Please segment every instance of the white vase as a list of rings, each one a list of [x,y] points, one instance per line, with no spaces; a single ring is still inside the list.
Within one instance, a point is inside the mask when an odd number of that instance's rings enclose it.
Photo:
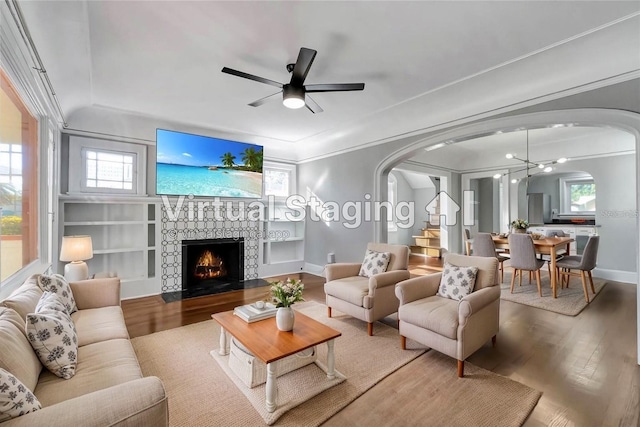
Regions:
[[[293,329],[295,316],[292,307],[279,307],[276,314],[276,322],[277,328],[281,331],[290,331]]]

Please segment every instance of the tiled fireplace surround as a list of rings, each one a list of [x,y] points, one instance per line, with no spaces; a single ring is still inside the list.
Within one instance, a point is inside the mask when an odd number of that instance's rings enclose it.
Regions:
[[[229,216],[225,208],[216,211],[211,207],[204,209],[202,217],[195,215],[190,219],[188,213],[193,211],[186,202],[178,215],[172,215],[163,204],[161,208],[161,281],[163,293],[178,291],[182,291],[182,240],[229,238],[244,237],[244,280],[258,279],[259,250],[261,225],[259,221],[249,220],[248,209],[243,209],[244,215],[240,215],[240,207],[235,203]]]

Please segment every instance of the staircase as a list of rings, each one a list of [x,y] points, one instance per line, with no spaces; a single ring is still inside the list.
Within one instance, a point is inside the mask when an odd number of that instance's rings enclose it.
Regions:
[[[421,229],[422,234],[418,236],[412,236],[415,240],[415,245],[411,246],[411,253],[441,258],[443,249],[440,246],[440,232],[439,215],[435,221],[425,221],[425,228]]]

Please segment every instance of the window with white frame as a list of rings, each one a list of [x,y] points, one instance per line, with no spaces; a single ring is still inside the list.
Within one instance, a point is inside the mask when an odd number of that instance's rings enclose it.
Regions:
[[[295,165],[280,164],[265,162],[263,169],[264,196],[287,197],[295,193],[296,191],[296,173]]]
[[[561,178],[560,181],[560,196],[562,213],[581,214],[595,214],[596,208],[596,187],[594,179],[590,176]]]
[[[106,141],[74,136],[69,136],[69,193],[95,193],[140,195],[145,194],[146,182],[146,147],[140,145],[111,141]]]
[[[387,231],[394,232],[398,230],[395,220],[393,216],[393,211],[397,203],[397,180],[393,175],[389,174],[388,177],[388,200],[390,203],[390,208],[387,213]]]

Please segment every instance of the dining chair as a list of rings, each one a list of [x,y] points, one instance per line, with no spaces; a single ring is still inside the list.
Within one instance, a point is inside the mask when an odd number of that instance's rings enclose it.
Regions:
[[[568,237],[562,230],[554,230],[552,229],[545,232],[545,238],[562,237]],[[563,258],[567,254],[566,249],[556,249],[556,261]],[[547,262],[549,276],[551,276],[551,262],[550,264],[551,259],[550,255],[542,255],[541,258]],[[556,274],[556,280],[560,280],[558,274]]]
[[[515,281],[515,275],[520,272],[519,281],[520,286],[522,281],[522,271],[535,272],[539,296],[542,297],[541,286],[540,269],[544,264],[545,261],[537,259],[535,248],[532,237],[528,234],[511,233],[508,238],[510,253],[510,264],[513,269],[510,291],[513,293]]]
[[[567,256],[556,262],[557,275],[566,276],[566,286],[569,287],[569,281],[571,276],[581,276],[586,303],[590,303],[586,280],[587,275],[589,280],[592,292],[595,294],[595,288],[593,282],[591,271],[596,267],[598,249],[599,245],[599,236],[590,236],[585,247],[582,255],[571,256]],[[570,271],[572,270],[579,270],[579,273]]]
[[[500,280],[502,284],[504,277],[504,261],[508,260],[509,258],[498,254],[494,243],[492,237],[489,233],[478,233],[474,239],[472,244],[472,248],[474,256],[487,257],[494,257],[498,259],[499,263],[499,267],[501,275]]]

